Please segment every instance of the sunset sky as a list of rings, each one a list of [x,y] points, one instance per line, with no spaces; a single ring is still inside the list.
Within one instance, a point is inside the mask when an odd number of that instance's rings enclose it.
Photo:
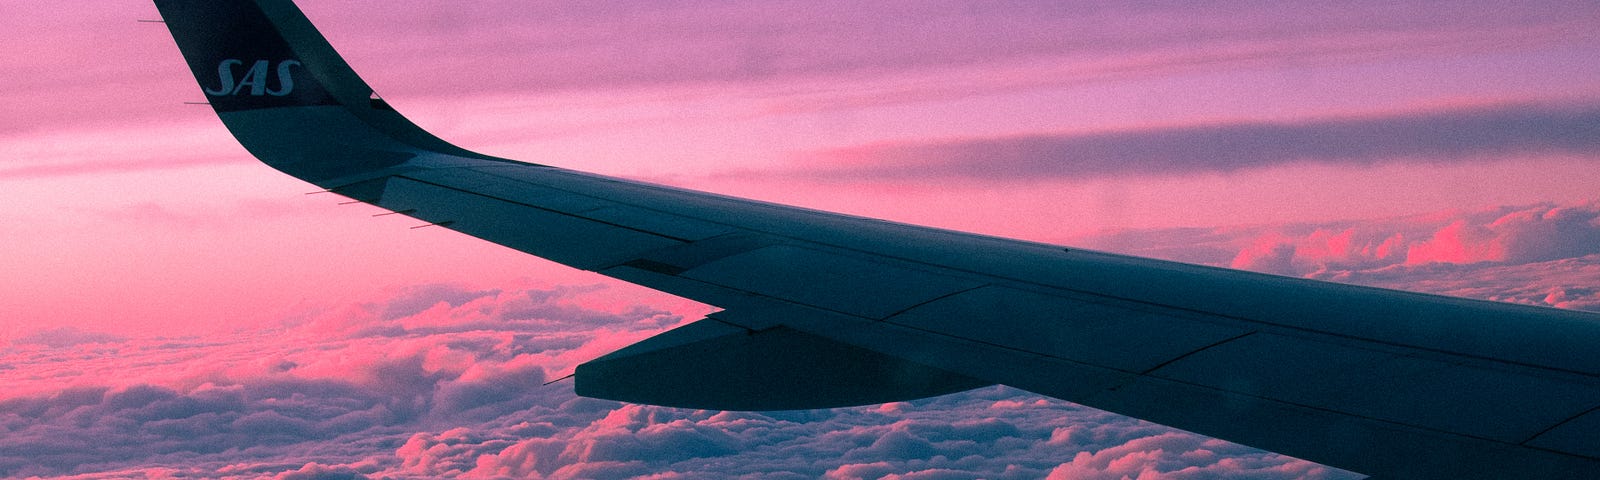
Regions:
[[[457,146],[508,158],[924,225],[1319,279],[1600,311],[1600,4],[1589,2],[1126,2],[782,1],[460,2],[304,0],[300,6],[363,77],[400,112]],[[316,477],[337,474],[591,477],[660,474],[938,478],[950,477],[1213,478],[1247,471],[1259,478],[1348,478],[1346,473],[999,387],[906,404],[768,415],[686,411],[576,399],[568,382],[540,387],[584,361],[709,312],[710,308],[567,268],[494,245],[344,201],[262,165],[239,147],[206,106],[177,49],[148,1],[122,0],[84,5],[0,2],[0,28],[12,33],[0,58],[0,357],[0,475]]]

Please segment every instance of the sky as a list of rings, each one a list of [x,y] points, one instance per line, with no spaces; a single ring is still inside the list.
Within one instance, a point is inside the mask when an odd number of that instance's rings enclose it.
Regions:
[[[1600,312],[1600,63],[1600,6],[1592,2],[1079,2],[834,1],[438,2],[361,0],[301,3],[308,16],[387,101],[419,124],[458,145],[498,156],[766,200],[953,229],[1279,274]],[[760,414],[678,410],[577,398],[560,378],[584,361],[708,313],[714,309],[571,269],[469,238],[343,201],[259,164],[238,146],[206,107],[174,44],[148,2],[121,0],[85,6],[0,2],[0,28],[15,33],[0,55],[0,273],[0,477],[155,478],[605,477],[896,478],[1354,478],[1345,472],[1001,387],[911,402],[848,409]]]

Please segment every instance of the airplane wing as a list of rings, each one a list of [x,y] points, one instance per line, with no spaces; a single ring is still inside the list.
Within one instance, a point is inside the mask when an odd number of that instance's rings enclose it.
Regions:
[[[820,408],[918,398],[998,383],[1371,475],[1398,478],[1578,478],[1600,470],[1600,315],[1327,283],[1139,258],[934,229],[747,200],[490,157],[456,147],[421,130],[375,96],[289,0],[154,0],[210,103],[241,144],[268,165],[336,193],[527,253],[720,307],[719,313],[584,364],[576,372],[576,390],[582,395],[669,406],[749,410]]]

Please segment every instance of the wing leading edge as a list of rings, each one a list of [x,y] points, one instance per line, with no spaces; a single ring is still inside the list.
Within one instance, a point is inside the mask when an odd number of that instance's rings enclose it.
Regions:
[[[724,308],[718,314],[578,367],[579,394],[678,406],[738,409],[816,408],[914,398],[999,383],[1368,474],[1408,478],[1570,478],[1600,470],[1600,315],[1324,283],[1099,253],[899,224],[720,196],[484,156],[448,144],[412,124],[375,96],[289,0],[155,0],[212,107],[242,145],[270,166],[331,191],[524,252]]]

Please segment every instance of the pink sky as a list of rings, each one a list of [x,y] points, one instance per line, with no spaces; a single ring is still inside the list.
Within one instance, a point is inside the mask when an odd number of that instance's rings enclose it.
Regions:
[[[914,223],[1297,275],[1594,309],[1600,234],[1600,7],[1592,2],[1486,2],[1441,10],[1416,2],[1220,3],[1143,6],[1038,2],[636,2],[559,4],[507,1],[456,3],[363,0],[301,3],[307,14],[378,92],[416,122],[460,146],[504,157]],[[275,329],[393,320],[356,314],[351,305],[386,302],[421,285],[455,285],[475,291],[606,286],[581,296],[583,307],[613,313],[646,306],[693,317],[706,309],[445,231],[349,204],[259,164],[236,145],[207,107],[182,104],[202,98],[169,36],[146,1],[80,6],[0,3],[0,28],[16,33],[0,53],[0,159],[0,348],[17,355],[51,335],[142,342],[157,338],[233,339]],[[197,376],[148,382],[192,394]]]
[[[502,2],[449,5],[346,2],[306,4],[307,13],[378,90],[419,123],[463,146],[507,157],[936,226],[1057,242],[1108,229],[1190,227],[1391,217],[1447,208],[1593,200],[1600,181],[1594,120],[1600,110],[1599,24],[1585,2],[1436,10],[1383,3],[1334,7],[1207,6],[1056,8],[1025,2],[977,9],[921,2],[825,7],[810,2],[611,5],[605,8]],[[10,114],[0,121],[5,261],[0,306],[18,321],[0,327],[0,340],[58,324],[123,334],[181,334],[260,325],[384,286],[441,280],[495,283],[521,277],[586,282],[594,279],[446,232],[410,231],[402,219],[365,219],[373,211],[302,193],[315,189],[253,163],[204,107],[181,104],[200,98],[164,28],[133,21],[157,17],[151,4],[124,1],[81,11],[23,3],[0,6],[9,31],[23,32],[0,60]],[[1322,146],[1361,144],[1336,129],[1398,129],[1390,144],[1354,153]],[[1460,138],[1498,129],[1505,121],[1526,123],[1532,131],[1474,146]],[[1250,163],[1232,166],[1238,141],[1293,146],[1250,150]],[[1145,153],[1127,149],[1161,142],[1160,135],[1180,137]],[[1113,140],[1079,148],[1072,142],[1111,136]],[[1279,137],[1259,135],[1263,126],[1290,130]],[[1215,133],[1214,148],[1191,144]],[[1017,139],[1045,142],[1029,151]],[[1463,133],[1432,127],[1465,124]],[[1030,163],[1008,162],[1007,150]]]

